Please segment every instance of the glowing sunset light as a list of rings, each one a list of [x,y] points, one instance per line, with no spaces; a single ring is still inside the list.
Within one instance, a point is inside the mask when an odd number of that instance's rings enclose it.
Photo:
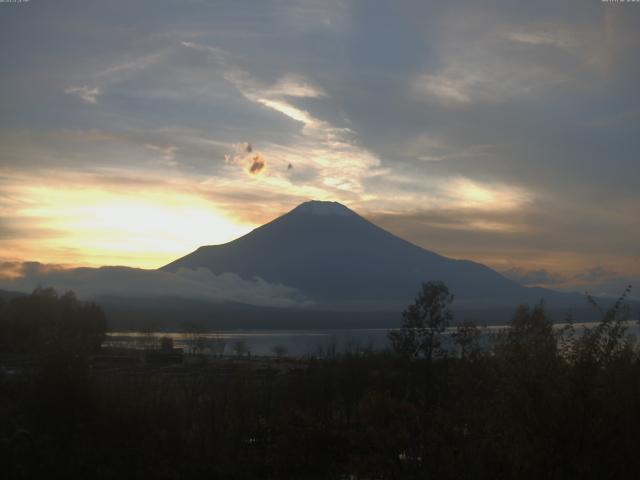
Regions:
[[[74,252],[67,260],[75,263],[106,264],[124,264],[133,266],[155,268],[204,244],[215,244],[228,242],[248,232],[253,226],[235,222],[218,211],[211,204],[196,196],[171,193],[120,194],[96,189],[84,189],[66,190],[43,187],[32,187],[23,192],[31,205],[18,211],[19,216],[29,220],[35,228],[57,233],[37,242],[48,250],[70,250]]]
[[[497,211],[504,210],[511,210],[519,208],[530,200],[530,194],[520,189],[506,185],[490,185],[472,181],[465,178],[460,178],[453,182],[451,186],[447,189],[449,194],[456,199],[456,203],[461,207],[493,210]]]

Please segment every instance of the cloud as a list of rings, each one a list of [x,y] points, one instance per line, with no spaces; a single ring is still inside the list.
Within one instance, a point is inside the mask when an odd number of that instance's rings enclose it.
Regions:
[[[528,270],[519,267],[515,267],[501,272],[504,276],[521,284],[527,286],[551,286],[561,284],[567,281],[566,277],[557,273],[551,272],[544,269]]]
[[[230,241],[247,232],[256,225],[224,213],[207,197],[209,190],[216,191],[216,186],[225,191],[224,185],[202,186],[188,179],[143,171],[139,172],[111,170],[91,174],[69,171],[42,170],[39,182],[19,176],[6,178],[8,185],[0,185],[1,194],[13,200],[0,204],[0,226],[7,228],[9,237],[0,243],[0,259],[33,259],[41,261],[91,265],[110,264],[152,267],[159,266],[204,244],[219,243]],[[4,206],[8,210],[6,215],[2,211]]]
[[[399,183],[396,191],[379,205],[372,201],[363,212],[368,219],[388,230],[427,249],[452,257],[472,259],[502,271],[517,267],[530,271],[544,269],[548,272],[564,276],[569,284],[579,284],[576,274],[583,274],[596,257],[608,270],[620,272],[625,276],[638,275],[637,237],[637,227],[630,216],[624,221],[596,211],[585,210],[582,205],[569,206],[555,199],[536,196],[514,208],[488,208],[467,205],[440,195],[436,186],[426,185],[425,190],[434,189],[434,199],[424,194],[418,197],[402,192],[403,183]],[[615,247],[604,252],[602,245],[615,242]],[[627,229],[624,233],[619,230],[618,222],[624,223]],[[631,211],[620,209],[619,214],[631,215]],[[411,192],[414,188],[409,184],[404,190]],[[407,203],[413,204],[413,211],[406,208]]]
[[[629,285],[638,287],[640,283],[640,277],[622,275],[602,267],[595,267],[576,274],[562,274],[543,269],[528,270],[520,267],[514,267],[500,272],[505,276],[525,286],[540,286],[568,292],[578,292],[582,293],[586,291],[595,296],[618,298]],[[637,291],[632,289],[631,293],[628,297],[629,300],[640,301]]]
[[[591,268],[586,271],[575,276],[575,280],[581,281],[589,283],[601,282],[606,280],[610,280],[619,276],[619,274],[602,266],[597,266],[592,268]]]
[[[591,268],[585,271],[574,274],[562,274],[549,271],[545,269],[534,269],[530,270],[522,267],[514,267],[500,272],[505,276],[517,282],[527,286],[542,285],[561,285],[566,289],[574,289],[583,286],[596,286],[607,283],[620,284],[619,280],[623,278],[620,274],[600,266]]]
[[[169,166],[175,166],[179,164],[175,160],[175,155],[178,147],[171,145],[167,146],[163,146],[151,144],[145,144],[144,147],[150,150],[157,152],[161,154],[162,163]]]
[[[422,76],[416,81],[415,86],[416,91],[447,101],[452,101],[458,103],[467,103],[471,101],[471,91],[475,84],[479,83],[480,79],[467,72],[457,72],[450,70],[436,74],[426,74]]]
[[[309,82],[309,80],[299,75],[288,74],[278,80],[274,85],[270,87],[264,92],[267,96],[271,97],[286,96],[304,98],[322,98],[327,96],[326,92],[319,87]]]
[[[320,2],[309,0],[297,0],[299,1],[283,4],[279,14],[287,24],[285,28],[298,30],[302,32],[312,31],[325,30],[333,34],[337,28],[343,24],[348,22],[350,5],[348,1],[342,0],[327,0]],[[271,9],[275,6],[271,4]]]
[[[224,77],[248,100],[301,125],[300,134],[292,135],[285,146],[283,142],[271,141],[262,148],[265,155],[283,165],[283,170],[295,163],[298,167],[298,178],[302,178],[307,170],[307,177],[316,180],[308,189],[312,198],[328,198],[345,201],[345,195],[354,196],[364,191],[363,182],[366,178],[383,174],[380,159],[357,141],[357,135],[349,126],[340,126],[314,115],[310,111],[295,104],[294,100],[304,99],[317,101],[330,99],[327,92],[302,75],[286,73],[270,84],[260,80],[246,70],[240,67],[222,49],[192,42],[182,42],[183,46],[205,54],[208,60],[213,62],[221,68]],[[271,186],[291,188],[290,177],[273,175]],[[260,167],[264,156],[256,162],[251,161],[249,169]],[[235,155],[225,157],[227,163],[235,161]]]
[[[532,29],[521,31],[514,30],[505,33],[504,37],[512,41],[525,44],[537,46],[552,46],[567,49],[578,46],[577,40],[568,34],[566,30],[559,29]]]
[[[303,124],[305,128],[319,128],[323,126],[323,122],[319,121],[306,111],[298,108],[284,101],[277,100],[273,100],[266,98],[257,98],[255,101],[292,119]]]
[[[96,87],[91,88],[85,85],[80,87],[68,87],[63,91],[67,94],[74,94],[78,95],[81,100],[86,103],[95,104],[97,103],[97,99],[101,92],[100,88]]]
[[[520,209],[524,206],[532,201],[532,194],[524,189],[513,186],[497,183],[485,183],[474,181],[468,178],[463,177],[459,177],[454,179],[441,181],[441,189],[450,198],[449,205],[461,208],[483,209],[492,211],[513,210]]]
[[[172,53],[172,49],[168,48],[164,48],[154,52],[142,55],[128,55],[124,61],[119,61],[103,69],[95,74],[96,78],[105,83],[112,84],[131,78],[135,74],[166,61]]]
[[[586,291],[595,296],[607,296],[616,298],[620,296],[628,286],[632,286],[631,294],[627,298],[631,300],[640,301],[640,276],[636,275],[625,275],[602,266],[597,266],[588,269],[575,275],[565,286],[565,290],[573,290]]]
[[[447,55],[446,65],[435,73],[426,73],[418,77],[414,83],[414,90],[418,96],[424,95],[451,105],[466,104],[477,101],[490,102],[501,102],[519,97],[525,97],[543,88],[552,86],[568,80],[563,72],[541,64],[528,64],[506,59],[496,52],[488,50],[486,52],[473,54],[451,53]]]
[[[632,287],[631,291],[627,298],[629,300],[640,302],[640,276],[631,277],[627,276],[619,276],[600,283],[589,285],[586,289],[589,294],[596,296],[606,296],[614,298],[619,298],[629,285]],[[638,315],[637,309],[633,314]]]
[[[448,17],[448,27],[439,37],[438,60],[414,78],[413,87],[418,98],[434,99],[452,107],[478,102],[487,103],[501,103],[525,99],[584,78],[600,71],[602,67],[603,39],[595,28],[583,28],[580,22],[567,22],[537,18],[533,15],[516,18],[502,12],[470,7],[453,10]]]
[[[58,265],[48,265],[35,262],[5,262],[0,264],[0,288],[18,291],[29,292],[38,286],[52,287],[61,292],[72,289],[80,298],[89,299],[107,295],[134,297],[170,296],[221,302],[238,302],[261,306],[294,307],[302,307],[310,304],[309,300],[298,290],[279,284],[271,284],[257,277],[249,280],[232,273],[213,274],[210,270],[204,268],[190,269],[180,269],[174,273],[160,270],[148,270],[124,267],[68,268]]]

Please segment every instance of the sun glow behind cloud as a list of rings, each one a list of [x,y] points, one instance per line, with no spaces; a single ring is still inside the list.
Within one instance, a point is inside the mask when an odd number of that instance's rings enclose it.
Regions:
[[[18,217],[38,228],[55,233],[43,239],[34,239],[42,253],[37,259],[43,261],[62,261],[75,264],[122,264],[149,268],[158,267],[202,245],[225,243],[248,232],[253,226],[236,222],[217,211],[210,203],[194,195],[166,192],[150,192],[138,194],[126,194],[93,188],[64,189],[41,186],[30,186],[19,192],[25,206],[16,212]]]
[[[523,190],[508,185],[490,184],[485,184],[477,182],[464,178],[458,178],[449,183],[445,189],[458,207],[497,211],[513,210],[521,207],[531,200],[531,194]]]

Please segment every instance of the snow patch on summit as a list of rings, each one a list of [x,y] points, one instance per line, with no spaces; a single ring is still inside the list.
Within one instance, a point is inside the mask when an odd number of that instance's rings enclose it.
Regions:
[[[326,216],[349,216],[356,214],[343,205],[337,202],[319,201],[310,201],[302,204],[295,208],[292,212],[315,215]]]

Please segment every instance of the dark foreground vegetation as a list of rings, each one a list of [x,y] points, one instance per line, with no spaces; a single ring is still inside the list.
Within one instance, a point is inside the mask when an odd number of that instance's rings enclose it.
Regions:
[[[481,345],[478,328],[461,324],[453,337],[455,351],[443,348],[444,329],[452,317],[447,308],[452,299],[444,284],[424,284],[415,302],[404,312],[402,328],[389,334],[394,353],[352,349],[342,353],[330,353],[321,358],[260,360],[214,359],[195,364],[103,364],[95,359],[106,326],[100,308],[45,289],[7,303],[0,308],[2,357],[0,377],[0,475],[4,478],[274,478],[467,479],[488,478],[637,478],[640,465],[640,357],[632,339],[625,334],[626,309],[623,296],[610,310],[601,312],[603,321],[589,330],[554,330],[541,305],[516,310],[510,328],[497,336],[489,347]]]

